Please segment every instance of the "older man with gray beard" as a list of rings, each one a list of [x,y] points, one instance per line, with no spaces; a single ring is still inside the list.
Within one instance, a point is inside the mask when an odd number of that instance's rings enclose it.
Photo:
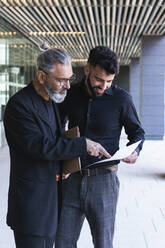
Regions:
[[[9,192],[8,199],[8,204],[7,223],[14,232],[15,242],[17,248],[52,248],[55,239],[58,217],[58,203],[59,181],[61,176],[60,161],[84,155],[88,153],[94,156],[99,156],[103,154],[109,158],[109,155],[100,144],[92,141],[83,137],[71,139],[63,139],[60,119],[56,103],[63,101],[69,88],[73,80],[73,75],[71,63],[71,58],[66,52],[59,49],[49,49],[39,55],[37,59],[38,69],[34,80],[26,87],[21,90],[11,97],[6,107],[4,118],[5,131],[10,151],[11,163]]]

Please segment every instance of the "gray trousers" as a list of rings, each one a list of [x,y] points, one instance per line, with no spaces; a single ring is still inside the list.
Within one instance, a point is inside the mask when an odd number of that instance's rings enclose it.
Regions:
[[[74,173],[67,179],[63,181],[63,186],[62,191],[63,195],[62,200],[62,208],[59,226],[58,228],[55,245],[56,248],[77,248],[77,241],[79,237],[83,222],[85,217],[86,217],[90,227],[94,246],[96,248],[113,248],[113,243],[114,229],[116,210],[119,188],[119,181],[117,177],[116,172],[111,172],[107,174],[98,175],[94,176],[83,176],[79,173]]]

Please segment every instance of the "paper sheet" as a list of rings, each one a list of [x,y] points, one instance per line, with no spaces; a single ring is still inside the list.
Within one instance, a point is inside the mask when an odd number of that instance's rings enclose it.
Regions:
[[[142,140],[138,141],[137,142],[132,144],[133,145],[125,146],[125,147],[118,150],[111,158],[102,160],[94,163],[93,164],[89,164],[91,165],[99,163],[100,163],[116,160],[120,160],[125,158],[132,154],[140,143],[141,141]]]

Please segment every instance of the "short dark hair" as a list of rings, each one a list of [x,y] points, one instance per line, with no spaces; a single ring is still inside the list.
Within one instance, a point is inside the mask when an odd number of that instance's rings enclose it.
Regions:
[[[116,53],[112,51],[107,47],[103,46],[98,46],[92,49],[91,50],[89,55],[88,62],[91,66],[96,67],[97,65],[106,71],[107,74],[113,74],[117,75],[119,71],[119,65]]]

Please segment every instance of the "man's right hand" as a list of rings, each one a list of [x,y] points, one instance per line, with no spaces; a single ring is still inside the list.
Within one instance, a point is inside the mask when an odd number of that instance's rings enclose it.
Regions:
[[[101,158],[104,155],[106,158],[110,158],[111,156],[104,148],[103,146],[98,143],[91,140],[87,138],[86,137],[87,151],[89,155]]]

